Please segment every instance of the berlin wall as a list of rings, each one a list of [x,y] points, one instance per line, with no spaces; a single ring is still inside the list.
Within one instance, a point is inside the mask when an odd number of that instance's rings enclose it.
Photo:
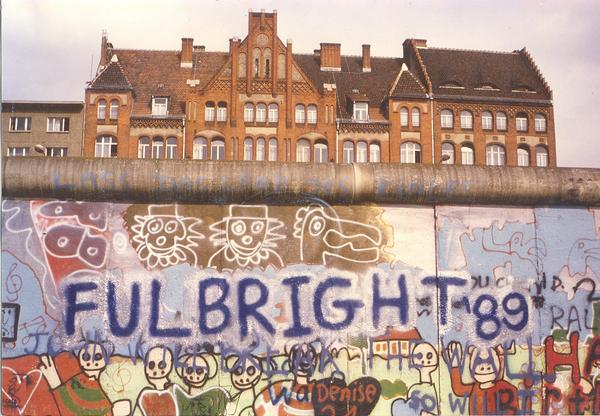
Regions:
[[[600,414],[600,236],[600,171],[586,169],[484,168],[232,163],[163,162],[71,159],[64,160],[4,158],[2,218],[2,413],[6,415],[88,414],[185,415],[328,415]]]

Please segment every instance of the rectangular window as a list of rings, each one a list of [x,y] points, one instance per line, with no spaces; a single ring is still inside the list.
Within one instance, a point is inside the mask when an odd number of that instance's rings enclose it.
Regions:
[[[368,119],[368,103],[361,103],[355,102],[354,105],[353,117],[355,120],[362,121],[367,121]]]
[[[227,120],[227,107],[218,107],[217,110],[217,121],[219,122],[223,122]]]
[[[482,116],[482,129],[485,130],[492,130],[493,124],[493,119],[491,114],[489,113],[485,114],[485,112]]]
[[[517,131],[521,132],[525,132],[528,130],[527,123],[527,118],[525,117],[517,117],[516,120],[516,127]]]
[[[48,117],[47,122],[47,132],[69,132],[69,117]]]
[[[29,154],[29,148],[27,147],[8,147],[7,150],[7,156],[11,157],[24,156],[28,156]]]
[[[215,120],[215,110],[214,106],[210,106],[208,104],[205,108],[205,121],[207,121],[211,122]]]
[[[10,122],[10,131],[31,131],[31,117],[11,117]]]
[[[266,122],[267,118],[267,110],[266,106],[260,105],[259,104],[256,108],[256,122]]]
[[[47,150],[47,156],[54,157],[66,157],[68,149],[65,147],[48,147]]]
[[[155,116],[163,116],[167,115],[167,112],[168,98],[164,97],[154,97],[152,100],[152,115]]]

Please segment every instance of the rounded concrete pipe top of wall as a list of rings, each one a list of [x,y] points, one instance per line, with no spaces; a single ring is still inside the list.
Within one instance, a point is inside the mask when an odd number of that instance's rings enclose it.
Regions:
[[[566,168],[539,168],[390,164],[322,164],[279,162],[201,161],[188,160],[184,161],[157,160],[15,157],[3,159],[3,177],[2,190],[5,198],[51,198],[96,201],[121,201],[147,203],[238,203],[255,200],[269,200],[275,204],[293,203],[303,197],[318,198],[333,204],[425,204],[600,206],[600,169]]]

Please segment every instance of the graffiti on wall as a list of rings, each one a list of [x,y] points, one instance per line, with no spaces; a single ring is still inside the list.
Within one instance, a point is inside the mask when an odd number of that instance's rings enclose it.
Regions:
[[[477,207],[331,206],[318,200],[291,204],[159,205],[7,200],[2,203],[2,413],[9,415],[81,414],[148,415],[330,415],[334,416],[476,414],[600,414],[600,261],[600,213],[598,209]]]

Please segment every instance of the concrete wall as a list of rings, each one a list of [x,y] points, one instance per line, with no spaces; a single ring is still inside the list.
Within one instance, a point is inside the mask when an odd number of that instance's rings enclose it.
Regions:
[[[137,414],[224,414],[407,415],[426,411],[436,414],[571,414],[600,412],[600,311],[596,286],[600,278],[600,207],[572,196],[569,205],[530,204],[524,205],[362,203],[347,205],[300,193],[214,203],[77,202],[47,198],[54,192],[19,200],[5,177],[2,208],[3,414],[58,414],[81,413],[83,408],[114,407],[116,415],[130,404]],[[100,171],[88,170],[89,175],[97,178]],[[46,177],[57,165],[47,165]],[[476,189],[476,177],[468,183]]]

